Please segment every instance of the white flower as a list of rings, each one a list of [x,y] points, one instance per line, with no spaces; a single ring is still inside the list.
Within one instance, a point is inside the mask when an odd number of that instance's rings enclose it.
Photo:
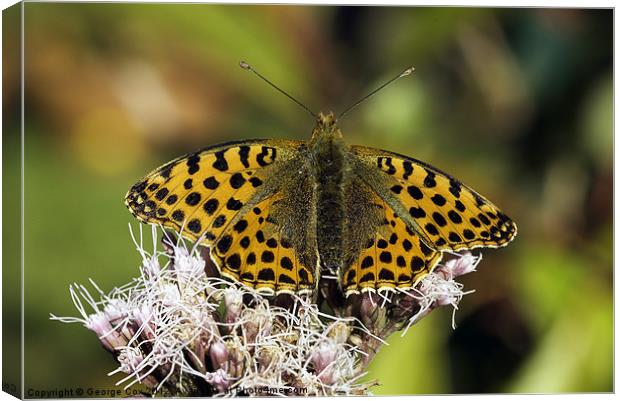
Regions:
[[[438,269],[444,271],[448,273],[448,277],[453,278],[475,271],[478,264],[482,258],[481,256],[473,256],[469,251],[461,253],[456,257],[447,261],[443,266],[443,269]]]
[[[242,309],[243,303],[243,293],[234,288],[227,288],[224,293],[225,319],[225,323],[231,323],[237,320]]]
[[[470,252],[465,252],[462,254],[456,254],[454,258],[449,260],[443,264],[436,267],[435,270],[423,278],[411,294],[418,302],[419,306],[418,312],[409,319],[408,328],[432,311],[436,307],[449,305],[453,307],[452,325],[455,329],[455,312],[463,296],[475,292],[473,291],[463,292],[463,285],[454,280],[455,277],[475,271],[476,266],[481,261],[481,256],[475,257]]]
[[[182,241],[166,236],[166,252],[157,251],[156,228],[152,231],[154,250],[149,254],[142,245],[142,226],[140,226],[140,243],[131,235],[141,256],[140,277],[106,294],[92,282],[96,298],[82,285],[70,285],[70,293],[80,317],[51,317],[62,322],[80,323],[97,334],[103,346],[117,357],[119,367],[109,374],[124,374],[117,384],[127,387],[142,382],[155,394],[159,392],[174,396],[297,395],[367,395],[372,384],[362,382],[367,365],[388,336],[405,325],[409,327],[438,306],[450,305],[455,308],[466,293],[454,278],[473,271],[480,260],[469,253],[457,254],[425,277],[413,289],[388,292],[356,294],[343,300],[335,293],[320,293],[332,314],[325,313],[307,297],[287,295],[286,307],[276,306],[275,298],[269,298],[239,283],[206,275],[205,252],[195,247],[189,251]]]
[[[334,374],[335,369],[333,365],[337,358],[338,354],[341,350],[333,340],[325,340],[318,345],[312,354],[311,358],[316,374],[321,380],[323,382],[327,384],[332,384],[336,378]]]
[[[349,342],[353,321],[323,314],[316,305],[304,298],[292,296],[290,309],[271,305],[270,299],[241,284],[205,275],[205,262],[197,248],[189,251],[180,240],[175,246],[168,241],[169,253],[158,252],[155,248],[151,255],[136,242],[137,248],[143,258],[140,268],[142,275],[129,284],[115,289],[106,295],[92,282],[100,299],[96,299],[81,285],[71,286],[71,295],[81,318],[51,318],[65,322],[79,322],[97,334],[107,350],[117,356],[119,367],[110,373],[126,375],[116,383],[128,387],[136,383],[145,383],[154,393],[166,390],[166,395],[193,396],[199,395],[232,396],[237,394],[262,395],[303,390],[302,395],[367,394],[368,385],[357,380],[361,374],[358,363],[364,354]],[[211,392],[206,395],[195,391],[211,387]],[[160,265],[158,258],[167,258],[166,264]]]

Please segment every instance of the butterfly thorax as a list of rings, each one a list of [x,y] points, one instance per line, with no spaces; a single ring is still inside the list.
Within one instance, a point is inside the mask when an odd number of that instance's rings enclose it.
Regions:
[[[309,146],[312,157],[312,168],[315,181],[317,229],[317,242],[322,268],[334,273],[338,270],[342,263],[343,250],[344,204],[344,195],[343,184],[346,167],[346,158],[347,146],[344,142],[341,131],[337,128],[335,119],[332,113],[326,114],[319,113],[317,124],[313,131]]]

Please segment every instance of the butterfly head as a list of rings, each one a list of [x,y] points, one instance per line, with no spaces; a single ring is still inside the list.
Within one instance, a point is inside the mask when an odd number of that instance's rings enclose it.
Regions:
[[[312,142],[315,142],[319,140],[327,140],[332,141],[335,139],[342,139],[342,134],[340,130],[336,124],[337,120],[332,112],[325,114],[320,112],[317,117],[316,125],[312,132]]]
[[[330,112],[326,114],[319,112],[317,119],[317,124],[318,126],[327,127],[335,126],[337,120],[336,119],[333,112]]]

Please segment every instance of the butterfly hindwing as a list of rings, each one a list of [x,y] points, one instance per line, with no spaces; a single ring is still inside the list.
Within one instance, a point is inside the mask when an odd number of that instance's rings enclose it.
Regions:
[[[280,293],[301,293],[310,292],[314,289],[316,280],[313,270],[303,265],[291,243],[282,233],[280,227],[274,223],[270,217],[275,204],[281,199],[281,195],[277,194],[257,204],[233,226],[232,232],[228,231],[216,241],[212,254],[212,257],[221,268],[222,274],[267,294]]]
[[[366,166],[378,169],[383,172],[385,187],[377,190],[385,198],[397,199],[413,219],[417,230],[434,249],[456,251],[481,247],[503,247],[516,236],[516,224],[489,201],[467,186],[445,173],[423,162],[398,154],[360,146],[352,146],[351,151],[361,159]]]
[[[362,246],[352,254],[356,256],[346,264],[341,276],[342,287],[346,295],[362,291],[391,289],[398,288],[405,289],[414,287],[418,281],[431,271],[441,258],[441,253],[427,246],[416,232],[408,228],[404,220],[400,218],[390,206],[362,182],[356,181],[352,190],[359,192],[354,196],[358,199],[363,198],[364,202],[372,205],[372,211],[365,210],[364,215],[356,216],[352,213],[348,213],[350,217],[348,230],[350,234],[357,230],[364,221],[376,221],[376,226],[369,233]],[[367,209],[358,204],[356,209]]]
[[[266,226],[269,210],[277,196],[274,177],[280,167],[297,154],[296,149],[302,143],[295,141],[256,140],[218,145],[173,160],[150,173],[132,187],[124,199],[131,212],[141,221],[172,228],[192,240],[198,240],[212,249],[211,254],[221,273],[267,293],[284,291],[297,292],[313,286],[314,280],[311,270],[302,267],[291,248],[283,246],[276,229],[272,228],[273,236],[265,239],[263,230]]]

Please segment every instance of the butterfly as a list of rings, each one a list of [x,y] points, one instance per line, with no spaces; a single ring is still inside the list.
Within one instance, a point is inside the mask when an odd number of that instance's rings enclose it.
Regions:
[[[336,276],[344,296],[361,292],[412,288],[438,264],[444,252],[468,250],[482,247],[495,248],[507,245],[517,234],[516,224],[487,199],[446,173],[421,161],[399,154],[368,147],[346,145],[333,113],[315,114],[303,104],[276,86],[246,63],[240,62],[241,67],[252,72],[317,118],[310,141],[262,139],[230,142],[209,147],[168,162],[145,176],[128,191],[124,200],[131,213],[142,222],[159,225],[175,230],[185,237],[209,247],[211,257],[221,275],[240,282],[266,295],[285,293],[315,294],[321,275]],[[413,72],[410,67],[345,110],[340,117],[392,82]]]
[[[278,140],[268,139],[230,142],[206,148],[170,161],[145,176],[129,190],[124,201],[132,214],[143,222],[171,228],[192,240],[209,247],[211,256],[222,275],[242,283],[268,295],[283,293],[314,293],[322,273],[337,275],[343,294],[412,288],[438,264],[444,251],[458,251],[484,247],[495,248],[505,246],[516,236],[516,224],[487,199],[446,173],[421,161],[399,154],[368,147],[346,145],[333,113],[319,114],[310,141]]]

